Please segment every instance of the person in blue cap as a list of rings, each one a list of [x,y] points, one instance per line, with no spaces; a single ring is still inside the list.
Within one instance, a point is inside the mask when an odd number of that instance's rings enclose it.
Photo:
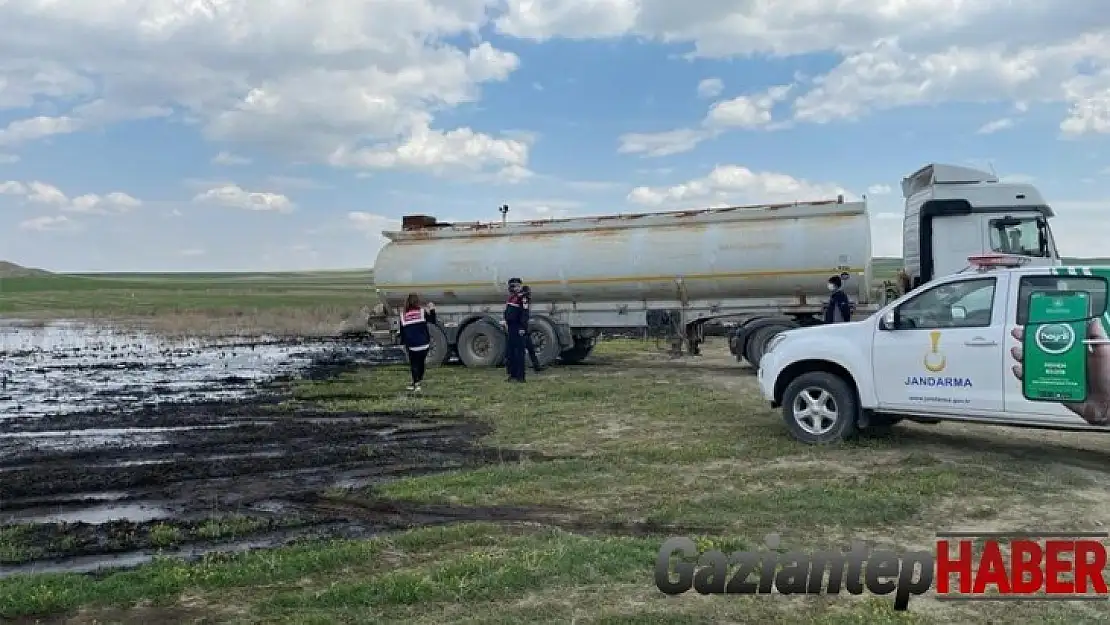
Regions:
[[[525,382],[525,360],[527,325],[529,300],[523,296],[522,291],[523,281],[519,278],[510,278],[508,285],[509,293],[504,314],[504,323],[507,334],[506,357],[508,368],[508,381],[521,383]]]

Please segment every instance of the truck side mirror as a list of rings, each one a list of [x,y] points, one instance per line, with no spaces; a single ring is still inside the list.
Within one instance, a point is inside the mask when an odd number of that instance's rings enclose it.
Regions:
[[[965,319],[967,315],[966,308],[962,306],[955,305],[950,307],[950,313],[952,320],[957,321],[961,321]]]

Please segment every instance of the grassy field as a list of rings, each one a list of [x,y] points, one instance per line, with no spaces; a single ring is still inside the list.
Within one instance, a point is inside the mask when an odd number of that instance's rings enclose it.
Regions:
[[[702,358],[670,360],[647,343],[621,340],[600,344],[589,365],[553,369],[508,392],[501,371],[451,367],[432,370],[424,396],[413,398],[399,391],[406,381],[404,366],[369,369],[329,382],[299,383],[293,404],[319,404],[333,410],[404,410],[483,420],[496,427],[487,444],[545,452],[555,460],[519,462],[400,480],[374,490],[335,490],[325,496],[351,506],[372,498],[472,506],[517,505],[547,511],[547,521],[506,525],[467,523],[408,531],[371,540],[310,544],[187,563],[163,560],[137,570],[102,576],[38,575],[0,581],[0,620],[27,617],[70,617],[69,623],[227,622],[232,623],[595,623],[600,624],[771,623],[1097,623],[1110,618],[1107,603],[944,603],[924,597],[912,598],[908,613],[895,613],[890,597],[699,596],[695,592],[667,598],[654,587],[652,572],[659,545],[670,535],[694,535],[703,549],[759,547],[766,532],[778,531],[789,549],[838,548],[857,537],[902,549],[929,548],[936,530],[1091,530],[1101,526],[1110,504],[1106,459],[1110,440],[1078,434],[1017,432],[967,426],[898,426],[893,432],[837,447],[809,448],[790,440],[778,414],[759,400],[753,375],[730,359],[721,341],[709,343]]]
[[[159,332],[172,335],[249,335],[262,333],[300,335],[332,334],[349,319],[360,316],[363,309],[380,305],[372,290],[373,271],[288,272],[284,273],[200,273],[62,274],[36,273],[5,263],[10,268],[0,275],[0,315],[33,319],[74,318],[139,321]],[[884,280],[893,280],[903,261],[899,258],[877,258],[873,260],[873,287],[879,292]],[[1110,264],[1110,259],[1068,259],[1073,264]]]
[[[141,321],[164,333],[185,335],[270,333],[304,335],[333,334],[344,320],[378,303],[372,288],[373,278],[371,271],[344,272],[262,273],[250,274],[137,274],[47,275],[0,279],[0,315],[40,319],[49,318],[109,318]]]

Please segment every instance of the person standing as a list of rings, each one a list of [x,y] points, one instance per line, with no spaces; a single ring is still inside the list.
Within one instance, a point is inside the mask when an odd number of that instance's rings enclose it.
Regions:
[[[534,372],[538,373],[543,370],[537,356],[535,347],[531,332],[528,330],[530,318],[531,302],[531,290],[529,286],[525,285],[520,288],[524,304],[523,308],[525,312],[524,326],[526,330],[524,337],[525,346],[528,357],[532,364]]]
[[[850,321],[851,313],[851,306],[847,294],[843,292],[841,277],[834,275],[828,279],[828,289],[831,293],[829,301],[825,310],[824,323],[837,323]]]
[[[525,336],[527,332],[527,301],[521,292],[523,284],[521,278],[511,278],[509,282],[509,293],[504,314],[504,323],[507,334],[506,357],[508,365],[508,381],[521,383],[525,382]]]
[[[437,324],[434,304],[429,302],[423,307],[419,297],[416,293],[410,293],[407,297],[401,317],[401,330],[402,340],[405,347],[409,362],[412,381],[406,390],[419,392],[425,374],[427,354],[430,348],[431,338],[429,324]]]

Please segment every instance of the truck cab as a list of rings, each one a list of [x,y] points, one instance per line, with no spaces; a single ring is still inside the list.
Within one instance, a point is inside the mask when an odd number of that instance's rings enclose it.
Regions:
[[[1105,418],[1108,406],[1093,406],[1091,401],[1110,398],[1110,379],[1099,379],[1097,358],[1107,359],[1101,370],[1110,378],[1110,345],[1096,345],[1108,335],[1107,290],[1110,267],[1061,267],[1032,265],[1027,255],[983,255],[967,259],[969,270],[936,279],[891,302],[866,319],[855,322],[790,330],[774,337],[761,361],[757,375],[763,396],[783,412],[784,421],[796,439],[811,444],[835,442],[854,436],[859,430],[892,425],[903,419],[927,423],[957,421],[1066,430],[1110,431]],[[1056,290],[1084,291],[1090,294],[1089,318],[1083,322],[1087,332],[1089,401],[1082,405],[1027,399],[1022,384],[1021,331],[1029,321],[1029,304],[1032,293]]]
[[[994,174],[965,167],[930,163],[903,179],[901,184],[905,205],[903,232],[904,270],[913,289],[938,277],[954,274],[964,269],[969,256],[986,252],[1026,257],[1029,266],[1058,266],[1062,264],[1049,224],[1054,212],[1036,188],[1030,184],[1002,182]]]

